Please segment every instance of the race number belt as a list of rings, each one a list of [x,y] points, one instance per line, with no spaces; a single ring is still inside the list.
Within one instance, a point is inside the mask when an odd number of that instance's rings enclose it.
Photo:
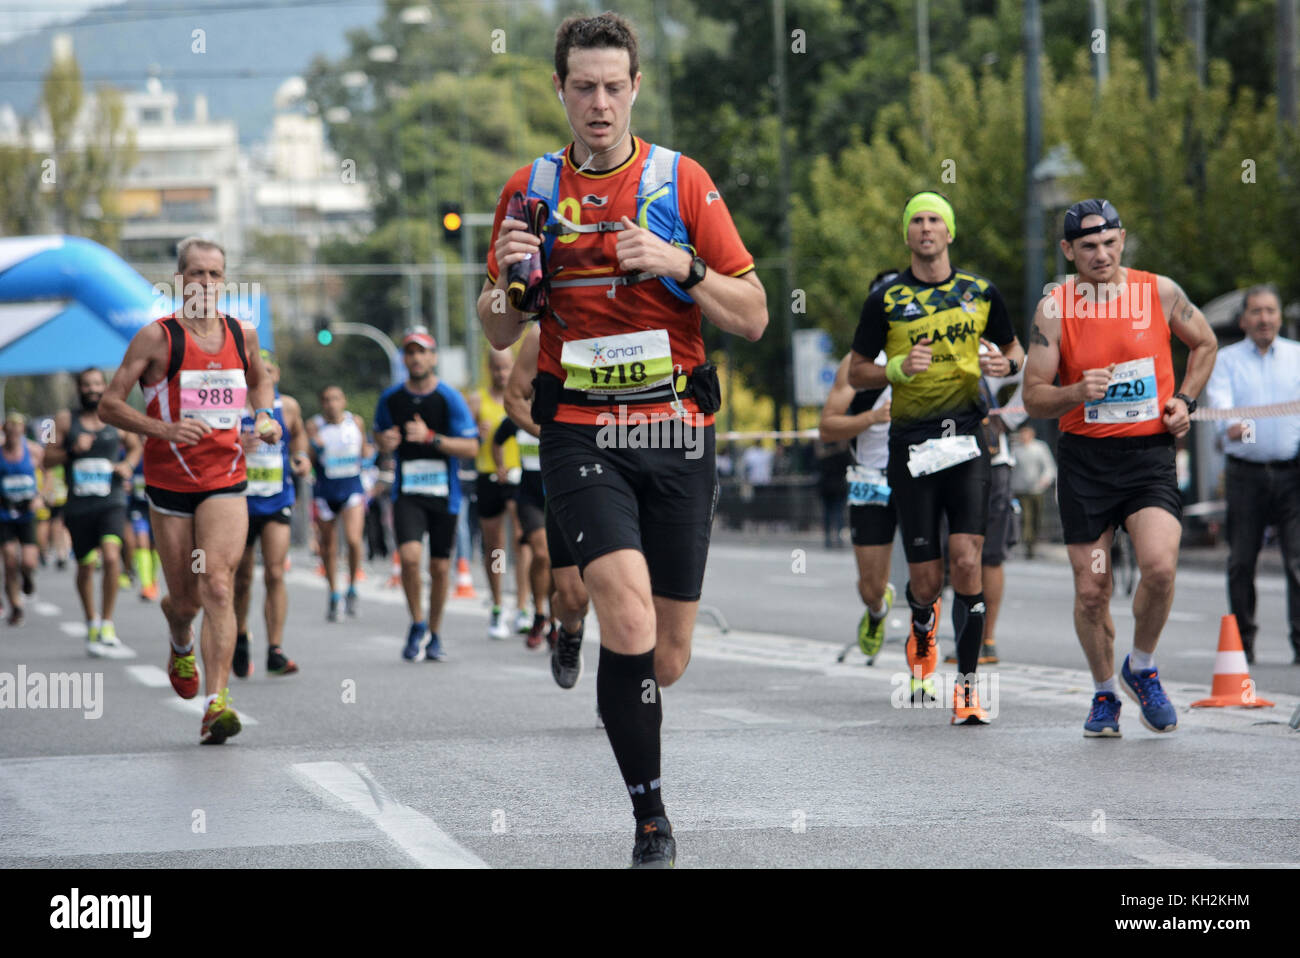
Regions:
[[[106,497],[111,494],[112,464],[107,458],[83,458],[75,461],[72,466],[72,494],[77,497]]]
[[[561,362],[565,376],[563,385],[566,390],[614,396],[639,393],[660,387],[672,380],[673,367],[668,331],[659,329],[565,342],[562,347]]]
[[[1084,420],[1088,423],[1107,424],[1141,422],[1158,418],[1160,414],[1154,356],[1117,364],[1114,369],[1105,396],[1099,399],[1085,402]]]
[[[283,490],[283,455],[278,449],[271,448],[266,451],[260,451],[248,454],[246,467],[247,477],[247,495],[251,497],[268,497],[276,495]]]
[[[449,496],[449,484],[447,464],[444,460],[420,459],[401,462],[401,494],[445,498]]]
[[[848,485],[848,504],[852,506],[886,506],[890,503],[891,490],[888,484],[883,470],[857,465],[850,465],[845,472]]]
[[[243,370],[182,370],[180,374],[180,418],[200,419],[216,430],[234,429],[239,427],[247,392],[245,376]]]
[[[976,437],[969,435],[961,435],[929,439],[919,444],[909,446],[908,469],[913,477],[919,477],[936,473],[981,456],[980,448]]]

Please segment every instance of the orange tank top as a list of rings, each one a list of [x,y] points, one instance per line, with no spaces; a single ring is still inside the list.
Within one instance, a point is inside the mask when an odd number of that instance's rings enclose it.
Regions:
[[[1130,268],[1126,272],[1126,281],[1097,292],[1089,287],[1077,288],[1073,276],[1050,294],[1061,317],[1059,377],[1064,387],[1081,381],[1083,370],[1115,366],[1108,392],[1101,400],[1078,405],[1060,417],[1061,431],[1089,437],[1148,436],[1167,432],[1162,420],[1164,405],[1175,394],[1169,326],[1160,303],[1155,274]]]

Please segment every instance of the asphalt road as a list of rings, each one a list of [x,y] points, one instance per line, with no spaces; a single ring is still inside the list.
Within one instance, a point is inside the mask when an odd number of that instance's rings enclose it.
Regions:
[[[1263,624],[1253,676],[1272,709],[1187,709],[1208,690],[1223,603],[1222,576],[1185,569],[1158,661],[1182,725],[1173,735],[1147,733],[1126,699],[1120,740],[1085,740],[1080,733],[1092,689],[1071,627],[1069,570],[1056,560],[1011,561],[999,639],[1003,663],[985,669],[985,702],[997,715],[986,728],[951,728],[948,709],[895,708],[890,699],[905,665],[901,644],[890,643],[871,669],[855,650],[842,665],[834,660],[861,615],[850,554],[735,537],[714,543],[704,597],[722,616],[702,615],[691,668],[664,696],[664,797],[678,837],[679,867],[826,866],[1120,867],[1297,865],[1300,734],[1286,725],[1300,701],[1300,679],[1282,630],[1283,585],[1274,576],[1260,579]],[[263,629],[254,624],[257,672],[231,689],[246,729],[223,747],[198,747],[199,705],[179,700],[165,680],[166,641],[158,608],[122,593],[117,630],[135,657],[88,659],[71,574],[43,569],[25,627],[0,627],[0,673],[88,673],[103,686],[94,708],[0,710],[0,867],[622,867],[630,854],[633,819],[604,733],[595,719],[594,671],[569,692],[554,686],[545,653],[525,650],[522,640],[489,641],[483,600],[451,600],[443,632],[448,662],[408,664],[400,659],[406,610],[378,566],[363,585],[359,618],[327,624],[323,583],[296,552],[285,649],[303,668],[295,677],[265,675]],[[1115,600],[1118,647],[1128,650],[1132,617]],[[585,659],[596,662],[593,619]],[[951,643],[946,607],[939,636]]]

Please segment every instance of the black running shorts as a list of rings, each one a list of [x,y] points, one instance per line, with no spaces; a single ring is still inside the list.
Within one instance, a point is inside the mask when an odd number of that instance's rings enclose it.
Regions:
[[[0,520],[0,544],[16,541],[20,546],[37,545],[34,516],[19,520]]]
[[[1011,507],[1011,480],[1012,466],[1004,464],[991,467],[988,522],[981,559],[982,566],[994,567],[1002,565],[1014,540],[1013,523],[1015,516]]]
[[[231,486],[202,492],[177,492],[150,485],[146,487],[147,500],[153,510],[163,514],[186,517],[193,517],[200,503],[211,498],[246,497],[247,481],[242,481]]]
[[[515,496],[516,485],[499,483],[495,474],[485,473],[478,473],[476,483],[479,519],[492,519],[501,515],[506,510],[507,502]]]
[[[1057,460],[1058,465],[1057,496],[1065,544],[1081,544],[1096,542],[1107,529],[1118,525],[1137,510],[1154,506],[1164,509],[1181,521],[1182,507],[1177,481],[1174,437],[1167,433],[1152,436],[1095,438],[1062,433],[1058,441]]]
[[[272,513],[259,515],[250,513],[248,529],[246,540],[246,549],[258,542],[264,528],[271,523],[276,523],[291,526],[292,507],[287,506]]]
[[[988,451],[982,444],[979,457],[930,475],[914,478],[907,467],[908,445],[891,443],[887,474],[903,537],[904,550],[909,564],[941,559],[940,517],[946,515],[949,534],[985,535],[988,521],[988,500],[991,477]]]
[[[399,495],[394,502],[393,521],[397,544],[422,540],[427,531],[429,537],[428,552],[430,558],[449,559],[454,543],[458,516],[447,511],[447,500],[439,498],[416,495]]]
[[[618,549],[634,549],[645,555],[653,594],[681,601],[696,601],[700,597],[717,494],[714,427],[703,427],[693,448],[660,448],[600,447],[598,437],[606,427],[551,422],[542,426],[541,460],[548,507],[565,533],[581,572],[594,559]]]
[[[106,508],[69,514],[65,513],[64,521],[70,535],[75,559],[80,562],[101,544],[104,539],[114,536],[120,542],[124,534],[125,526],[125,508],[121,505],[111,505]]]
[[[573,553],[555,519],[554,510],[548,506],[545,510],[544,518],[547,540],[547,547],[552,570],[576,566],[576,561],[573,557]]]
[[[856,547],[863,547],[892,545],[897,527],[897,515],[892,494],[889,502],[883,505],[850,505],[848,509],[852,544]]]

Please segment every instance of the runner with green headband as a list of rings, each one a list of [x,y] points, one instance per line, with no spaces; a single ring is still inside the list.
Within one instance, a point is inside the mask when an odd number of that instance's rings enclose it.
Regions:
[[[987,724],[989,715],[980,705],[974,681],[984,630],[985,608],[981,576],[981,554],[987,522],[990,470],[989,453],[979,438],[986,407],[980,396],[979,377],[1013,375],[1025,360],[1003,300],[991,281],[951,265],[948,249],[956,234],[954,210],[945,196],[924,191],[908,199],[902,221],[904,241],[911,252],[911,266],[896,279],[870,293],[863,307],[850,358],[849,383],[856,389],[892,387],[890,449],[887,479],[897,507],[910,578],[906,593],[913,619],[906,650],[914,702],[937,698],[933,675],[938,663],[937,632],[944,573],[940,538],[940,515],[947,514],[949,572],[955,595],[952,619],[957,640],[958,680],[954,686],[952,724]],[[888,360],[883,368],[873,361],[883,348]]]

